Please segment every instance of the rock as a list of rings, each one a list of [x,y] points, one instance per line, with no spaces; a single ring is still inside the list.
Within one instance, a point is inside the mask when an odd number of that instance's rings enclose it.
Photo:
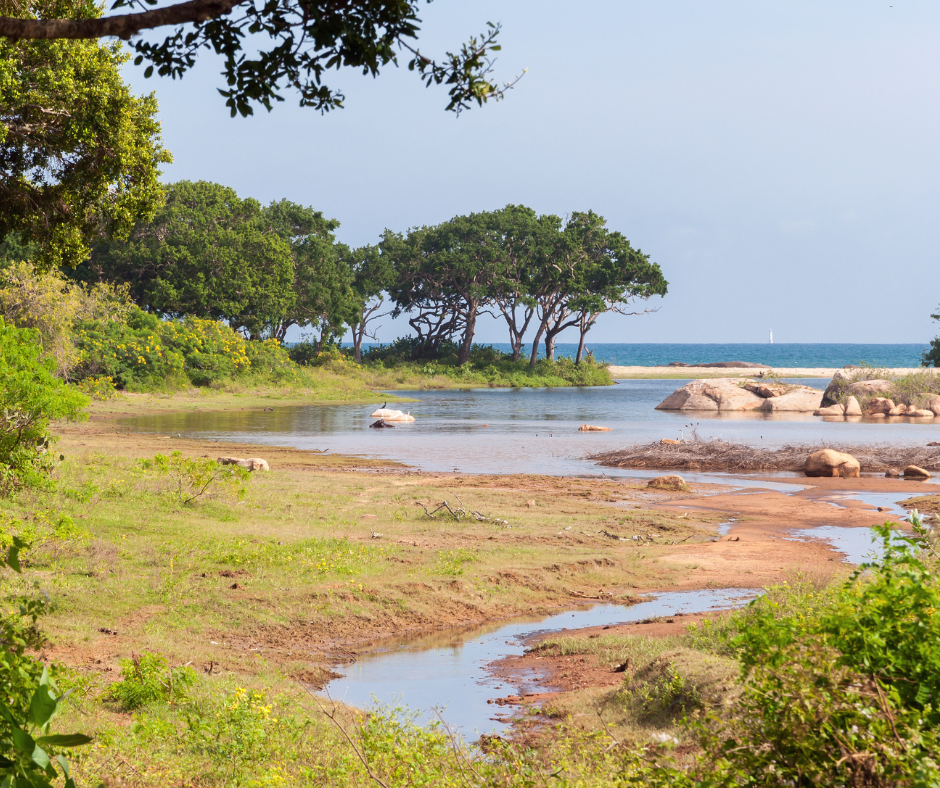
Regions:
[[[896,469],[888,469],[885,473],[885,478],[900,478],[900,472]]]
[[[887,415],[893,417],[906,415],[907,411],[907,406],[902,403],[897,405],[896,405],[888,411]]]
[[[369,428],[377,429],[390,428],[394,428],[394,424],[390,423],[383,419],[380,419],[369,425]]]
[[[788,392],[793,387],[788,384],[771,384],[756,382],[748,382],[743,385],[745,389],[752,392],[763,398],[778,397]]]
[[[841,417],[845,415],[845,411],[844,406],[840,403],[836,403],[836,404],[826,407],[819,408],[818,410],[814,411],[813,415],[817,416],[832,417]]]
[[[877,414],[886,415],[895,407],[895,403],[890,399],[882,397],[873,397],[867,404],[865,410],[866,415],[870,417]]]
[[[266,459],[257,458],[218,457],[217,462],[221,465],[237,465],[252,472],[257,471],[269,471],[270,469]]]
[[[892,392],[894,388],[894,381],[881,379],[859,381],[849,384],[846,388],[847,392],[858,397],[863,397],[880,396]]]
[[[909,465],[904,468],[902,475],[903,475],[905,479],[924,480],[931,478],[931,474],[927,470],[915,465]]]
[[[400,411],[396,411],[395,415],[387,416],[383,419],[387,422],[408,423],[415,422],[415,418],[409,413],[403,413]]]
[[[377,418],[389,418],[398,415],[402,415],[402,411],[393,409],[389,409],[386,407],[382,407],[370,414],[370,417]]]
[[[661,439],[660,443],[666,445],[677,445],[682,443],[682,440],[672,439]]]
[[[858,400],[854,395],[850,395],[847,399],[844,407],[846,416],[862,416],[862,411]]]
[[[923,395],[925,402],[924,407],[932,411],[936,416],[940,416],[940,395],[925,394]]]
[[[822,394],[819,390],[806,387],[797,387],[782,396],[764,399],[759,409],[764,412],[807,412],[812,413],[821,407]]]
[[[648,483],[647,487],[653,489],[673,491],[688,491],[689,488],[682,477],[677,475],[666,475],[651,479]]]
[[[868,418],[874,420],[881,419],[885,419],[887,414],[883,413],[875,413],[870,415],[869,414]]]
[[[906,414],[908,417],[917,418],[934,418],[934,414],[933,410],[912,408],[909,407]]]
[[[934,442],[928,442],[926,445],[929,447],[935,447],[940,446],[940,442],[932,441]]]
[[[764,401],[763,398],[744,388],[739,380],[717,378],[691,381],[675,391],[655,408],[661,410],[677,410],[690,411],[694,410],[713,411],[756,411]]]
[[[526,502],[526,506],[531,508],[535,506],[536,504],[535,500],[529,500]]]
[[[611,431],[611,428],[600,426],[595,426],[587,424],[582,424],[578,429],[578,431],[583,432],[594,432]]]
[[[812,453],[808,456],[804,468],[804,474],[809,477],[837,477],[852,478],[859,477],[860,469],[860,463],[853,456],[830,449],[824,449]]]

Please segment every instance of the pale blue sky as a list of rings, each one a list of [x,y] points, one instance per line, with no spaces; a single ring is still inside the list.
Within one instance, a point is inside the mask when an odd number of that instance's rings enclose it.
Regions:
[[[579,2],[543,0],[438,0],[423,9],[422,49],[432,54],[454,47],[490,20],[504,23],[497,75],[505,81],[528,66],[529,72],[504,102],[455,116],[444,112],[446,91],[426,88],[404,69],[391,69],[375,80],[350,73],[333,80],[345,90],[347,108],[324,116],[297,106],[293,95],[271,112],[233,120],[215,89],[223,84],[210,58],[181,81],[142,77],[142,70],[128,65],[127,75],[137,91],[155,90],[160,102],[165,141],[175,158],[164,179],[212,179],[265,202],[283,197],[312,206],[341,221],[340,239],[353,245],[374,241],[385,227],[397,230],[516,202],[559,215],[592,208],[662,266],[671,288],[658,313],[640,318],[607,318],[591,333],[590,342],[764,342],[771,327],[777,342],[925,342],[940,330],[928,316],[940,299],[938,248],[940,197],[940,3],[923,1],[590,0]],[[500,323],[483,323],[478,340],[506,341]],[[405,331],[389,324],[381,334],[386,340]]]

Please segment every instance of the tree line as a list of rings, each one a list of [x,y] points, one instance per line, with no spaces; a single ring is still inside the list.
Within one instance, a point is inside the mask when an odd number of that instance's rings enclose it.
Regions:
[[[182,181],[165,187],[166,200],[153,219],[136,224],[126,240],[101,240],[74,275],[85,281],[128,283],[133,300],[145,311],[168,317],[196,316],[223,320],[252,338],[274,337],[282,341],[291,326],[310,326],[319,332],[318,346],[334,345],[350,329],[356,360],[360,360],[364,339],[373,337],[375,320],[385,315],[404,316],[416,334],[412,358],[435,358],[446,343],[457,343],[459,364],[467,362],[480,316],[487,314],[503,319],[515,361],[523,357],[526,332],[535,331],[528,361],[534,365],[540,343],[551,360],[559,333],[572,327],[580,333],[577,361],[582,358],[586,335],[603,313],[637,314],[635,303],[668,292],[661,269],[595,212],[575,212],[565,219],[516,205],[457,217],[433,226],[416,227],[402,234],[386,229],[376,244],[353,248],[336,240],[339,223],[310,208],[283,199],[265,206],[255,200],[239,198],[233,189],[215,183]]]

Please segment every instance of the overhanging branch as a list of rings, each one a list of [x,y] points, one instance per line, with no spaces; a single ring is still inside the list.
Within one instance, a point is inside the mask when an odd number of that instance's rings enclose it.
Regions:
[[[228,14],[238,5],[242,4],[245,0],[190,0],[164,8],[149,10],[144,12],[91,19],[48,19],[40,20],[0,16],[0,36],[12,39],[93,39],[108,37],[117,37],[125,40],[146,29],[200,22]]]

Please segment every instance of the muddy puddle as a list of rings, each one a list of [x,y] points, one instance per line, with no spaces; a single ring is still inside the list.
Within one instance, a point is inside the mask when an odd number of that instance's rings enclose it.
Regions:
[[[379,650],[363,656],[355,663],[338,669],[342,675],[328,684],[325,690],[332,698],[360,708],[404,705],[417,714],[419,722],[426,723],[438,719],[435,708],[451,728],[468,738],[505,729],[509,722],[496,718],[500,708],[487,703],[488,699],[551,690],[538,674],[507,682],[489,673],[488,666],[497,660],[522,654],[531,638],[547,633],[585,627],[622,624],[659,616],[724,609],[742,604],[758,593],[750,589],[720,589],[665,593],[631,606],[600,604],[543,618],[512,622],[464,632],[444,632]]]
[[[820,540],[828,542],[838,551],[844,555],[843,562],[857,565],[875,559],[881,555],[883,543],[869,528],[830,526],[820,526],[813,528],[792,530],[789,539],[797,539]]]

